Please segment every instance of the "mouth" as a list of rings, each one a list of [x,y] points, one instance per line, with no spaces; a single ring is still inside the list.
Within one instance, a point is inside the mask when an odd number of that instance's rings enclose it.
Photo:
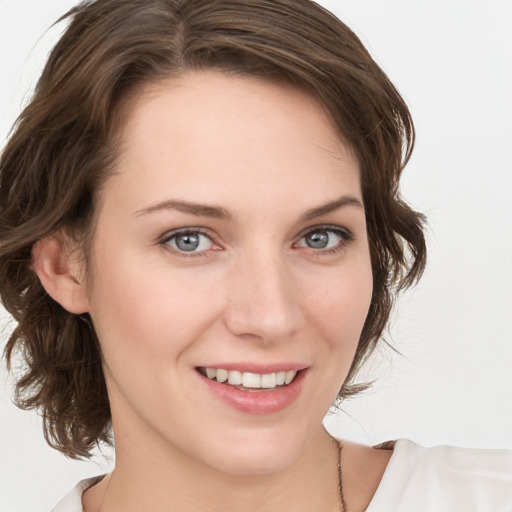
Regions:
[[[297,401],[302,392],[309,366],[295,363],[271,364],[262,365],[248,362],[239,364],[235,363],[219,363],[219,368],[211,366],[201,367],[196,367],[197,374],[206,386],[209,393],[231,408],[244,414],[259,415],[264,415],[277,413],[290,407]]]
[[[253,392],[264,392],[273,391],[284,388],[291,384],[300,372],[295,370],[283,370],[271,373],[262,374],[237,370],[229,370],[220,368],[198,367],[197,370],[200,374],[209,379],[225,385],[236,388],[242,391]]]

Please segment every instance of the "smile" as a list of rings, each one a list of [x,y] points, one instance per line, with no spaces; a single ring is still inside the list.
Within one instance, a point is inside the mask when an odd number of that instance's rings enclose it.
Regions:
[[[212,380],[240,388],[251,389],[263,389],[270,390],[286,386],[292,382],[296,376],[298,372],[294,370],[284,371],[280,371],[272,373],[263,374],[248,372],[244,372],[236,370],[231,370],[212,368],[199,368],[199,372],[203,375]]]
[[[308,365],[286,363],[281,366],[277,365],[261,365],[246,363],[238,365],[234,363],[225,365],[220,363],[221,368],[207,367],[196,367],[197,373],[210,393],[231,408],[246,414],[263,415],[277,413],[292,405],[299,397],[308,373]]]

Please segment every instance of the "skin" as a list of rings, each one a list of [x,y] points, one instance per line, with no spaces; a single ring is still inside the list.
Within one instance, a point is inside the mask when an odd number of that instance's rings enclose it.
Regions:
[[[147,86],[128,106],[122,133],[122,149],[116,172],[101,189],[88,279],[78,278],[69,309],[89,311],[101,344],[116,441],[116,466],[112,474],[84,494],[83,502],[86,512],[197,510],[206,511],[339,510],[336,446],[320,425],[348,373],[371,299],[372,277],[358,163],[318,103],[301,91],[245,77],[236,77],[216,72],[195,72]],[[291,405],[273,414],[251,414],[237,410],[213,395],[196,369],[204,366],[221,367],[224,362],[299,363],[306,368],[301,393]],[[345,497],[350,511],[362,510],[369,503],[390,457],[384,452],[346,444],[343,455]],[[180,228],[202,229],[201,244],[194,253],[180,251],[172,234]],[[176,201],[221,207],[225,218],[212,217],[201,211],[173,207]],[[328,249],[310,248],[306,235],[321,232],[329,239]],[[78,260],[68,264],[69,274],[80,274]],[[317,208],[330,203],[331,211],[320,213]]]

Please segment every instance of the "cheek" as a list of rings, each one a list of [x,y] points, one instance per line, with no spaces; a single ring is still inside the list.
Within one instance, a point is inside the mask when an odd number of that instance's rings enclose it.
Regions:
[[[371,303],[373,281],[370,266],[356,265],[333,272],[331,276],[323,282],[322,286],[311,287],[314,291],[308,294],[308,300],[309,322],[316,324],[323,331],[325,338],[336,344],[347,345],[355,350],[358,341]]]
[[[91,297],[91,315],[107,365],[113,370],[113,366],[121,368],[124,374],[128,371],[140,372],[140,360],[151,361],[152,367],[168,364],[169,360],[177,358],[207,327],[215,315],[215,305],[205,284],[198,286],[195,281],[180,279],[175,275],[169,275],[169,271],[154,265],[134,264],[130,262],[117,261],[109,264],[109,268],[97,273],[95,287]]]

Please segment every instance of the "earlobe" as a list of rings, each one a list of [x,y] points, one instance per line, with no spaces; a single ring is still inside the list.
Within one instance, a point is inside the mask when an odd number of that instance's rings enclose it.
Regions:
[[[81,278],[81,267],[80,262],[73,258],[73,252],[66,248],[58,236],[50,235],[38,241],[32,249],[32,259],[33,269],[37,274],[41,283],[49,295],[64,308],[72,314],[81,314],[89,311],[89,304],[85,284]]]

